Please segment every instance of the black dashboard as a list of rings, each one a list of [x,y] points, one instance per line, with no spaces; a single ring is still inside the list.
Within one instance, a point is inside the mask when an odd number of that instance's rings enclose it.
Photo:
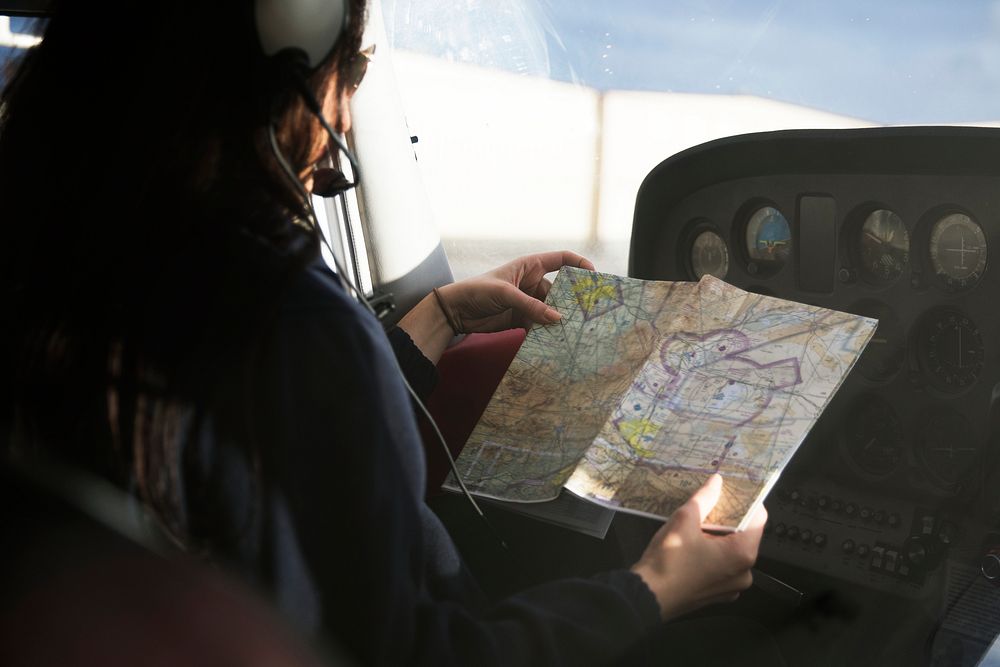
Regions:
[[[698,146],[664,161],[647,176],[637,197],[629,264],[630,276],[656,280],[696,280],[708,273],[747,290],[877,318],[880,323],[871,344],[805,441],[766,502],[770,516],[759,565],[816,598],[835,596],[854,612],[827,635],[834,657],[829,664],[878,662],[904,664],[977,664],[1000,630],[1000,445],[996,443],[1000,422],[1000,311],[1000,129],[914,127],[832,131],[790,131],[737,136]],[[871,648],[878,643],[897,646],[890,654]]]

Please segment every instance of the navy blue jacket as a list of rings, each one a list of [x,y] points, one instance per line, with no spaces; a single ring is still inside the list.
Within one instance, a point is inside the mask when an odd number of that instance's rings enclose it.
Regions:
[[[425,462],[411,403],[401,379],[397,356],[379,322],[343,290],[334,274],[319,259],[295,277],[282,298],[276,321],[259,352],[249,421],[263,460],[256,464],[206,422],[185,455],[183,488],[187,523],[193,536],[223,524],[232,528],[222,558],[271,595],[282,611],[310,633],[332,638],[365,664],[560,665],[600,664],[612,660],[659,619],[655,598],[639,577],[628,571],[613,571],[593,578],[557,581],[533,588],[494,605],[486,605],[443,526],[424,503]],[[402,330],[389,334],[417,384],[427,377],[429,364]]]

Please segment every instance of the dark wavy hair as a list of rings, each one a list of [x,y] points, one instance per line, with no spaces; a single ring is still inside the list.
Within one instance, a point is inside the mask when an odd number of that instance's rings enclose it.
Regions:
[[[4,314],[0,342],[0,432],[12,434],[6,453],[23,457],[38,449],[96,470],[138,493],[183,540],[177,472],[182,445],[208,416],[216,427],[240,431],[241,415],[211,414],[219,380],[232,370],[250,374],[255,344],[264,334],[284,280],[317,255],[316,232],[295,222],[306,217],[302,197],[280,168],[269,145],[268,126],[275,126],[278,143],[296,172],[305,172],[326,144],[324,132],[305,107],[285,71],[261,53],[256,39],[251,0],[176,0],[136,4],[125,0],[91,3],[55,1],[42,43],[28,53],[3,93],[0,109],[0,288]],[[333,80],[347,86],[350,63],[360,49],[366,0],[349,0],[349,26],[325,64],[308,76],[308,84],[323,101]],[[253,462],[261,459],[249,431],[236,436]]]

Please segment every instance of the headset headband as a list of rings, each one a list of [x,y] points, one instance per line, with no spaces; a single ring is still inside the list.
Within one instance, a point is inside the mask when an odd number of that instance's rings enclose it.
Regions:
[[[312,72],[327,60],[346,27],[348,16],[347,0],[254,0],[255,21],[258,38],[265,56],[274,56],[288,50],[297,51],[305,57],[304,62]]]

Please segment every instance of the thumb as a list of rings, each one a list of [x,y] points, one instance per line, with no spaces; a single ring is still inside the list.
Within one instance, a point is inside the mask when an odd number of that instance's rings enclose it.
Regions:
[[[504,299],[508,307],[516,309],[522,312],[527,321],[544,324],[551,324],[561,319],[560,313],[543,302],[525,293],[516,287],[508,285],[504,292]]]
[[[709,477],[707,481],[691,497],[688,502],[694,504],[698,509],[701,522],[704,523],[707,517],[717,503],[721,495],[723,484],[723,477],[716,473]]]

